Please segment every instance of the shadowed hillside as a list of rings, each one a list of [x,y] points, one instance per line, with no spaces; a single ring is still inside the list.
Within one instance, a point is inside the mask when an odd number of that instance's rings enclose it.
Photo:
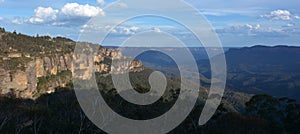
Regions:
[[[259,94],[263,93],[268,94],[279,97],[289,97],[297,99],[299,102],[300,86],[300,47],[277,46],[275,47],[256,46],[254,47],[238,49],[233,49],[229,50],[226,54],[227,63],[228,67],[228,75],[227,79],[229,84],[234,86],[236,90],[255,94]]]
[[[0,129],[0,133],[105,133],[98,128],[85,116],[78,103],[74,91],[66,89],[57,88],[57,92],[53,94],[40,96],[39,98],[35,100],[0,97],[0,120],[1,124]],[[253,97],[246,105],[245,112],[241,113],[229,112],[227,108],[222,105],[220,105],[213,118],[204,126],[198,126],[198,120],[203,106],[203,102],[199,105],[195,106],[190,115],[177,128],[170,132],[170,134],[185,133],[221,134],[236,133],[245,133],[249,134],[256,133],[274,134],[289,133],[300,133],[299,127],[300,107],[294,101],[286,98],[278,99],[264,95],[259,95]],[[137,107],[128,103],[115,94],[113,90],[109,90],[109,92],[101,92],[106,101],[112,109],[124,116],[134,119],[141,120],[158,116],[165,112],[168,108],[172,106],[175,100],[165,102],[161,99],[153,105],[145,107]]]

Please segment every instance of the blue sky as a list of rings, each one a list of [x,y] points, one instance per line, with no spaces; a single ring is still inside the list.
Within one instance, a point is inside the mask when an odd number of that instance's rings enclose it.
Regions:
[[[8,31],[16,30],[18,32],[31,35],[37,35],[64,36],[78,41],[78,37],[83,31],[90,30],[111,30],[110,39],[103,45],[119,45],[118,39],[123,39],[128,38],[142,31],[148,30],[152,30],[158,33],[162,31],[173,34],[186,42],[188,46],[197,46],[190,32],[186,32],[186,30],[176,23],[158,18],[148,17],[133,19],[117,27],[113,28],[114,20],[107,15],[107,6],[115,1],[109,0],[62,0],[58,1],[48,0],[0,0],[0,27],[4,27]],[[292,0],[242,0],[186,0],[186,2],[196,8],[209,21],[221,40],[223,46],[230,47],[236,46],[237,47],[259,45],[291,45],[300,46],[300,1]],[[105,20],[107,25],[102,27],[87,25],[87,22],[94,17],[100,17]],[[131,7],[121,2],[115,5],[119,12],[128,11]],[[175,9],[168,9],[169,12],[175,14],[177,10],[184,10],[179,8]],[[141,5],[137,12],[144,10]],[[137,0],[137,3],[142,4],[141,0]],[[158,9],[160,4],[156,4]],[[192,19],[189,21],[198,21]]]

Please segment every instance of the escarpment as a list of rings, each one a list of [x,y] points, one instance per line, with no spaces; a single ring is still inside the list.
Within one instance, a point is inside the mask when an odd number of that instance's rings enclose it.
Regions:
[[[1,50],[0,55],[0,94],[20,98],[29,98],[33,99],[43,94],[55,92],[55,88],[60,87],[69,87],[74,74],[78,75],[84,79],[90,79],[92,73],[96,72],[104,76],[107,76],[111,74],[121,74],[127,72],[139,72],[143,70],[143,66],[141,61],[129,58],[122,55],[122,52],[114,49],[106,48],[100,46],[96,55],[89,59],[90,55],[86,54],[75,55],[74,52],[76,42],[61,37],[53,38],[47,36],[41,37],[32,37],[20,34],[18,35],[11,33],[3,32],[1,33],[0,46]],[[111,62],[116,61],[118,62]]]

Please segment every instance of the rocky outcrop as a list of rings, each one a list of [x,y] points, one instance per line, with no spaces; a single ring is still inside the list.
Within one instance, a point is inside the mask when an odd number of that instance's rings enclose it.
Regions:
[[[75,78],[87,79],[91,78],[94,72],[96,72],[102,75],[102,76],[106,76],[112,74],[123,74],[127,72],[139,72],[143,70],[143,67],[141,61],[130,58],[123,56],[121,51],[119,50],[104,48],[100,48],[96,55],[83,53],[77,53],[77,55],[74,55],[73,58],[74,65],[71,70],[74,75]],[[84,48],[87,50],[91,52],[93,52],[93,48]]]
[[[27,80],[28,80],[26,93],[23,94],[26,96],[20,96],[23,98],[32,98],[34,94],[38,92],[37,89],[38,79],[37,81],[38,76],[37,78],[37,72],[42,72],[39,70],[43,70],[43,68],[37,68],[37,66],[36,62],[32,61],[28,63],[27,62],[27,67],[25,71],[26,73]],[[43,76],[47,74],[42,74],[44,75],[40,75]]]
[[[50,56],[42,56],[38,57],[28,56],[22,55],[22,57],[13,57],[13,59],[10,57],[4,57],[0,60],[8,60],[11,62],[6,62],[0,61],[4,63],[10,64],[13,62],[18,62],[14,65],[18,65],[18,68],[11,69],[7,68],[3,68],[8,65],[0,66],[0,94],[23,98],[34,98],[41,94],[50,93],[54,92],[56,87],[65,87],[72,79],[72,75],[78,78],[90,79],[94,72],[97,72],[102,75],[105,76],[112,74],[121,74],[127,72],[138,72],[143,70],[143,67],[141,61],[128,58],[123,56],[121,51],[113,49],[109,49],[101,47],[97,53],[97,55],[93,57],[87,54],[83,54],[75,55],[74,53],[60,54],[54,54]],[[26,57],[26,60],[22,59]]]
[[[130,66],[129,70],[132,70],[134,72],[139,72],[143,70],[143,66],[141,61],[139,60],[132,60],[134,61],[130,62]]]

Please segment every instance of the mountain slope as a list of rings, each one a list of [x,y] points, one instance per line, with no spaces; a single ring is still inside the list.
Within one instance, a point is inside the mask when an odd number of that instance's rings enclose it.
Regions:
[[[255,47],[250,47],[231,49],[225,54],[226,58],[228,72],[227,79],[227,84],[237,91],[249,93],[254,94],[267,94],[272,95],[278,97],[288,97],[300,100],[300,60],[300,47],[278,46],[273,47],[261,46],[253,46]],[[205,70],[205,68],[209,67],[208,61],[202,61],[206,64],[198,64],[201,72],[209,78],[209,70]]]

